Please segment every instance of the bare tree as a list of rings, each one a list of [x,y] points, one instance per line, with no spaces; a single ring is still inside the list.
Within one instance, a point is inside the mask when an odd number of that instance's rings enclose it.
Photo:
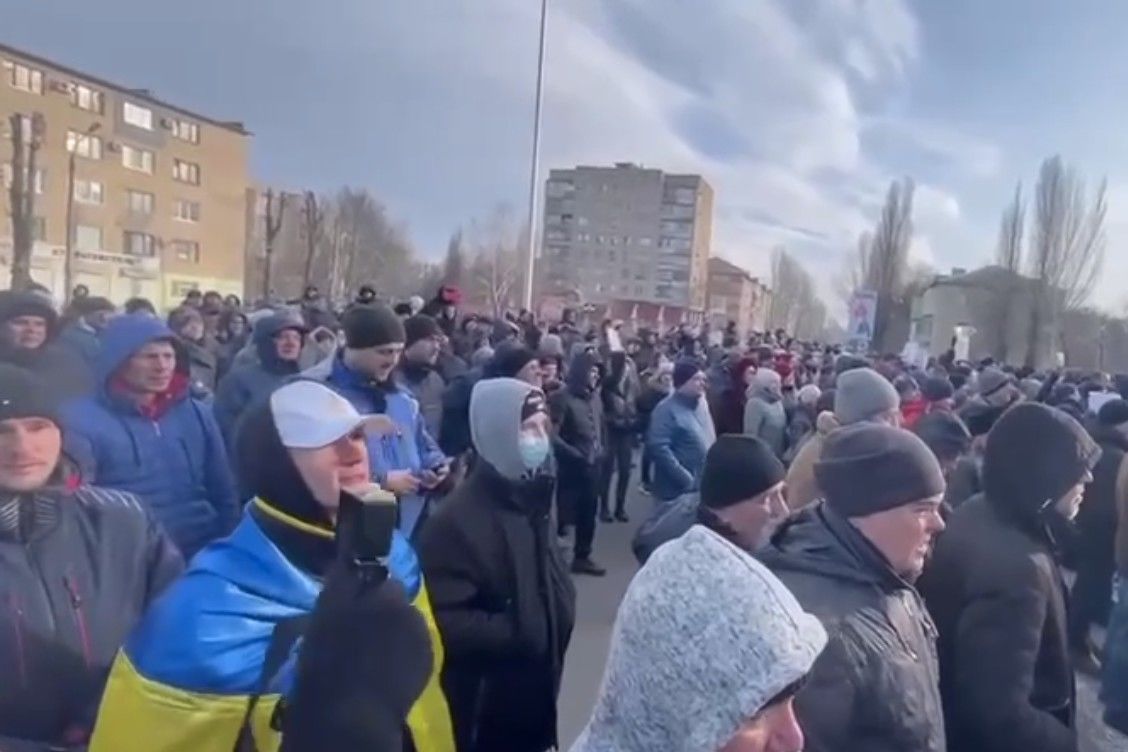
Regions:
[[[827,314],[825,305],[818,297],[814,281],[809,272],[782,247],[778,247],[773,251],[772,266],[772,298],[768,316],[768,326],[772,329],[782,329],[795,336],[803,338],[817,338],[825,328]]]
[[[36,231],[35,199],[37,188],[37,159],[42,140],[44,125],[42,114],[36,113],[30,117],[17,113],[10,117],[12,152],[10,198],[13,246],[10,288],[16,290],[26,289],[32,283],[31,272],[31,261]]]
[[[1043,161],[1036,187],[1030,251],[1027,262],[1029,275],[1034,281],[1035,299],[1028,342],[1027,359],[1029,365],[1036,365],[1044,328],[1054,333],[1052,340],[1059,336],[1062,313],[1082,307],[1092,293],[1102,266],[1106,238],[1105,229],[1107,179],[1102,181],[1091,201],[1083,178],[1057,155]]]
[[[914,185],[911,179],[906,177],[901,181],[893,181],[890,186],[882,212],[872,237],[866,271],[867,289],[877,294],[873,342],[877,347],[888,347],[886,339],[890,329],[894,308],[904,303],[904,288],[908,266],[908,253],[913,231],[912,212]]]
[[[470,226],[474,252],[470,273],[474,297],[482,301],[495,317],[501,316],[514,301],[514,296],[518,291],[518,283],[521,279],[519,237],[512,221],[510,211],[505,207],[499,207],[484,224],[474,223]]]
[[[286,205],[287,194],[281,191],[276,195],[272,189],[268,189],[265,196],[264,237],[265,241],[264,248],[265,255],[261,293],[264,300],[271,296],[271,289],[275,242],[282,227]]]
[[[842,274],[836,279],[835,292],[844,303],[849,303],[856,292],[869,289],[872,239],[872,233],[864,232],[859,235],[855,251],[847,256]]]
[[[319,204],[316,194],[312,191],[306,191],[304,195],[304,203],[302,219],[303,232],[306,243],[306,253],[303,274],[303,287],[307,288],[312,284],[314,263],[318,250],[322,243],[324,234],[324,211]]]
[[[1022,196],[1022,185],[1017,183],[1012,201],[1004,210],[1001,221],[995,260],[997,265],[1009,273],[1001,279],[1001,286],[993,300],[993,310],[989,324],[991,331],[986,332],[994,346],[993,355],[1002,362],[1008,362],[1012,352],[1010,333],[1016,297],[1022,283],[1018,276],[1022,268],[1023,254],[1023,238],[1026,208]]]

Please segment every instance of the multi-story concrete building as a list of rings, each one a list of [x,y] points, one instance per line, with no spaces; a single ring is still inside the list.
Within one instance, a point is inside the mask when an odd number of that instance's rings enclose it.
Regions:
[[[577,291],[584,302],[603,303],[618,300],[648,302],[703,311],[706,304],[707,266],[711,245],[713,210],[713,189],[698,175],[669,175],[625,162],[610,168],[583,166],[568,170],[553,170],[547,182],[542,249],[539,276],[543,291]]]
[[[68,232],[72,242],[72,285],[84,284],[94,293],[120,302],[132,296],[145,296],[163,308],[174,305],[192,288],[242,294],[243,286],[249,134],[239,123],[216,120],[161,100],[148,91],[122,86],[0,44],[0,169],[4,187],[11,185],[13,153],[12,116],[18,114],[25,141],[36,141],[35,201],[32,277],[63,299],[65,290],[64,269]],[[12,256],[12,209],[6,189],[0,199],[0,288],[9,285]],[[69,228],[66,214],[73,156],[73,201]]]
[[[750,331],[764,331],[771,293],[762,282],[744,269],[718,257],[710,257],[708,261],[708,298],[707,309],[708,319],[714,326],[723,327],[730,321],[735,321],[738,335],[743,339]]]

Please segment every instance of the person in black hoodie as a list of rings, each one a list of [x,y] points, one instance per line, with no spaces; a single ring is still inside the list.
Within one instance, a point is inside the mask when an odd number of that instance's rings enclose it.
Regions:
[[[258,358],[243,365],[236,366],[222,378],[217,389],[214,405],[214,413],[228,448],[233,452],[236,430],[239,420],[248,407],[272,391],[299,372],[299,362],[307,329],[302,317],[295,312],[283,310],[259,321],[255,326],[252,337]]]
[[[0,751],[84,750],[115,653],[148,606],[183,569],[181,556],[139,499],[131,494],[83,485],[61,452],[61,431],[52,400],[32,375],[10,365],[0,365],[0,678]]]
[[[42,293],[2,291],[0,295],[0,361],[22,368],[32,373],[41,387],[47,390],[57,399],[62,400],[88,393],[94,384],[90,369],[79,356],[70,349],[57,343],[58,316],[49,298]]]
[[[576,524],[576,536],[572,569],[573,573],[603,576],[606,571],[591,559],[603,458],[607,443],[602,402],[599,392],[600,372],[596,354],[587,351],[579,353],[569,366],[565,388],[555,394],[550,404],[554,427],[553,444],[560,471],[559,500],[559,521],[561,525]]]
[[[1100,666],[1090,638],[1090,627],[1094,624],[1106,626],[1111,611],[1113,575],[1116,570],[1115,551],[1117,523],[1117,477],[1128,449],[1128,400],[1114,399],[1102,405],[1091,434],[1103,452],[1093,471],[1094,481],[1086,488],[1084,501],[1076,519],[1075,565],[1077,577],[1071,593],[1070,642],[1078,669],[1091,674],[1099,674]]]
[[[1065,412],[1028,402],[1011,408],[999,419],[987,437],[982,470],[983,494],[963,503],[951,516],[919,585],[940,633],[938,642],[946,725],[951,749],[1002,752],[1077,752],[1078,742],[1075,726],[1076,690],[1067,632],[1067,596],[1059,562],[1054,517],[1065,519],[1075,515],[1100,454],[1100,447]]]
[[[524,382],[505,377],[484,380],[475,385],[470,408],[471,433],[479,459],[468,478],[448,496],[424,529],[420,542],[420,555],[445,653],[443,684],[450,706],[458,749],[462,752],[540,752],[558,747],[556,703],[564,661],[574,621],[575,592],[549,526],[554,482],[548,414],[543,392]]]
[[[607,423],[607,433],[608,445],[602,469],[600,505],[600,522],[610,523],[613,519],[622,522],[630,522],[626,510],[626,498],[631,476],[633,455],[638,431],[638,410],[639,380],[632,361],[624,352],[611,352],[609,373],[602,385],[602,400]],[[617,475],[614,518],[611,513],[611,481],[613,475]]]

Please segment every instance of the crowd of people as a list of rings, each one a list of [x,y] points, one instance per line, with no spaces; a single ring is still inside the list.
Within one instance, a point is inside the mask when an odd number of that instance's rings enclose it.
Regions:
[[[298,301],[246,307],[236,297],[193,293],[165,316],[139,298],[121,308],[79,289],[61,312],[43,289],[0,293],[0,676],[0,752],[180,752],[190,750],[537,752],[559,748],[557,700],[576,619],[575,577],[602,577],[600,528],[627,523],[633,477],[652,502],[633,535],[640,567],[619,606],[602,685],[575,752],[1078,751],[1076,670],[1099,677],[1107,725],[1128,735],[1128,377],[958,361],[952,351],[917,367],[894,355],[859,354],[770,332],[748,336],[685,324],[662,332],[606,320],[589,324],[574,310],[546,323],[526,311],[493,318],[462,313],[456,286],[391,306],[366,285],[344,306],[334,306],[311,286]],[[378,525],[381,502],[395,511],[391,528]]]

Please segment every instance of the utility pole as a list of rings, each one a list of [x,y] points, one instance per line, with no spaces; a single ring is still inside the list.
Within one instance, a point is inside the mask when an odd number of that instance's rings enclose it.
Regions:
[[[523,301],[525,310],[533,311],[533,298],[537,229],[537,209],[539,193],[539,165],[545,59],[547,31],[547,20],[548,0],[541,0],[540,29],[534,115],[532,151],[529,188],[527,227],[527,260],[525,272]]]

